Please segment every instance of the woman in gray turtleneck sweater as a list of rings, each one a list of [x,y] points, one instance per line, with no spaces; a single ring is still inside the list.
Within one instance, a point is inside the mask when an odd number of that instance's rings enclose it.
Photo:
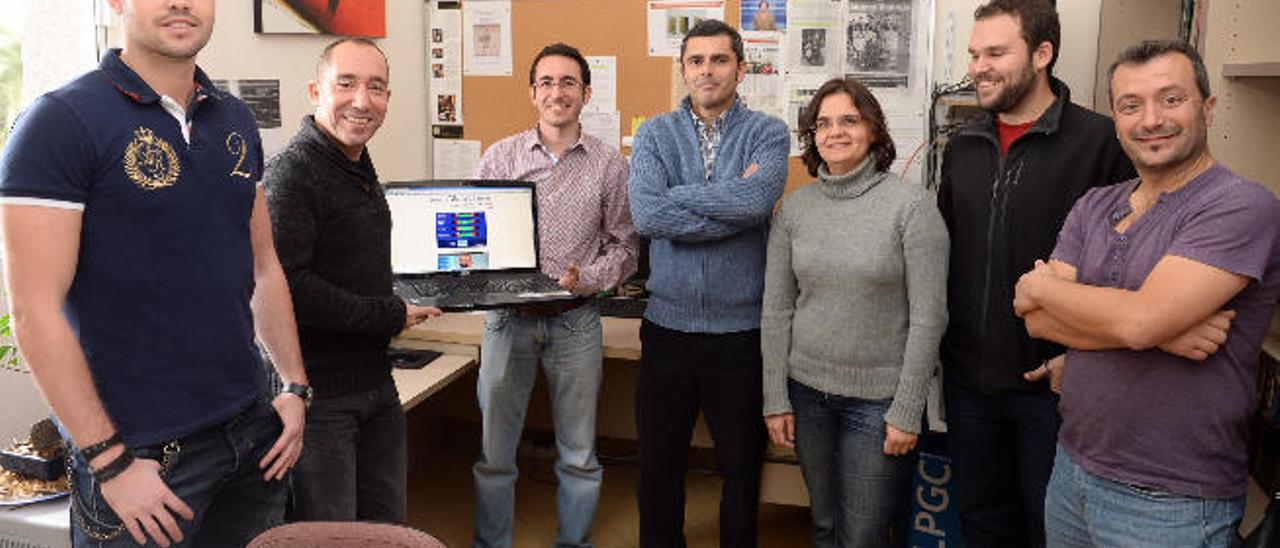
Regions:
[[[824,84],[801,114],[803,161],[818,181],[787,194],[775,216],[769,241],[762,320],[764,412],[772,442],[796,449],[811,501],[815,546],[887,546],[896,511],[907,502],[910,475],[929,381],[937,364],[937,348],[946,324],[945,290],[948,235],[932,195],[888,172],[896,154],[879,103],[868,89],[852,79],[834,79]],[[892,536],[900,540],[905,531],[899,526]]]

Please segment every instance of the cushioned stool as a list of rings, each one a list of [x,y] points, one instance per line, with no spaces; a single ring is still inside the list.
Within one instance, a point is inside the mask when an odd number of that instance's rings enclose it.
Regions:
[[[412,528],[390,524],[359,522],[300,522],[278,526],[262,533],[249,543],[247,548],[423,548],[446,548],[445,544],[425,533]]]

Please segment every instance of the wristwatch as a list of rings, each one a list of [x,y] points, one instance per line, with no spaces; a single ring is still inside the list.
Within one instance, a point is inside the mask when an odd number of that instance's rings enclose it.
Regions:
[[[311,403],[313,394],[313,389],[307,385],[296,383],[288,383],[283,386],[280,391],[281,394],[292,394],[298,397],[303,401],[305,405],[309,407]]]

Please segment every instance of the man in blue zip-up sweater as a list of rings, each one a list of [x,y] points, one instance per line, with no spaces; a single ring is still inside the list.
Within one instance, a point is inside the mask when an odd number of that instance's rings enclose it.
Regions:
[[[636,134],[629,184],[630,206],[638,234],[650,238],[650,298],[641,329],[642,356],[637,382],[636,407],[639,453],[640,546],[683,547],[684,481],[693,426],[701,407],[716,446],[717,466],[724,481],[720,509],[721,547],[755,547],[760,474],[766,437],[762,419],[762,368],[759,327],[768,221],[786,182],[789,138],[783,121],[746,109],[735,92],[746,71],[741,36],[732,28],[718,20],[705,20],[691,29],[682,42],[680,64],[689,95],[679,109],[647,121]]]

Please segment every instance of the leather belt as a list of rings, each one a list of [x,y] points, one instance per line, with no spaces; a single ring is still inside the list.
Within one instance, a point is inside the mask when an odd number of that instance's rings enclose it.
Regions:
[[[542,318],[557,316],[578,308],[589,301],[590,297],[578,297],[571,300],[553,301],[520,305],[514,309],[523,317]]]

